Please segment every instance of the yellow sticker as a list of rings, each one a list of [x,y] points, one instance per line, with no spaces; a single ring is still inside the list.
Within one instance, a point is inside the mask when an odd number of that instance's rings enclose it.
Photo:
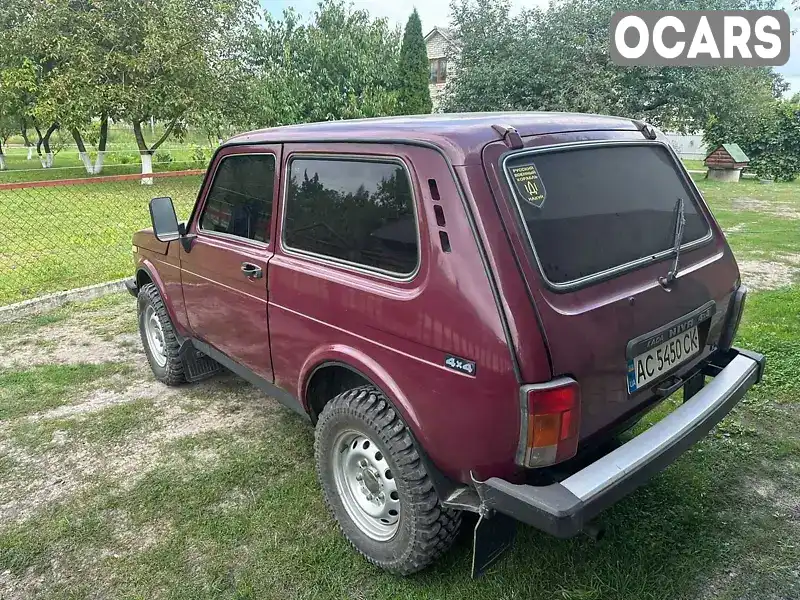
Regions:
[[[541,208],[546,198],[546,190],[538,172],[534,164],[527,164],[514,167],[510,169],[511,176],[519,196],[528,203],[538,208]]]

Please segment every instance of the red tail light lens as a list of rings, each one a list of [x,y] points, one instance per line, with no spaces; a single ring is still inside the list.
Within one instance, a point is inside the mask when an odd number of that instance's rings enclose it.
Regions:
[[[517,463],[525,467],[540,467],[554,464],[572,457],[576,454],[580,427],[580,389],[578,383],[570,378],[560,378],[547,383],[524,386],[521,391],[521,421],[520,442],[517,454]]]

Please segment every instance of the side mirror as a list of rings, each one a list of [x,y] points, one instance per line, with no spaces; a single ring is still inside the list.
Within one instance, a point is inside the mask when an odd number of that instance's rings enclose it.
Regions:
[[[170,242],[181,238],[181,232],[171,197],[157,197],[150,201],[149,208],[155,237],[162,242]]]

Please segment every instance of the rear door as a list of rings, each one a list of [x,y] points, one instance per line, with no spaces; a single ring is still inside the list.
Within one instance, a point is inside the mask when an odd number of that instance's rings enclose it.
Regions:
[[[574,376],[581,386],[583,402],[582,436],[590,435],[640,409],[642,404],[656,400],[654,389],[675,374],[684,372],[709,352],[708,345],[714,340],[739,273],[722,235],[690,180],[665,144],[634,139],[592,141],[578,140],[578,134],[549,135],[545,146],[534,145],[541,140],[529,140],[527,149],[511,153],[501,143],[489,145],[484,152],[485,166],[517,254],[526,258],[519,261],[547,337],[554,375]],[[668,286],[658,282],[673,266],[676,224],[682,211],[684,220],[678,278]],[[627,138],[637,134],[619,133]]]
[[[206,342],[268,381],[273,381],[267,308],[268,294],[268,263],[273,254],[273,214],[278,187],[278,170],[275,165],[280,165],[281,145],[259,146],[250,147],[233,147],[222,150],[215,160],[211,176],[204,188],[204,195],[194,215],[189,232],[196,234],[189,252],[181,251],[182,284],[188,319],[195,336]]]

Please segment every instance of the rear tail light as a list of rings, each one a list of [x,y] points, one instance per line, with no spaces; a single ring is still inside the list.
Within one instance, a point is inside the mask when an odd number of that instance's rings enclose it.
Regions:
[[[521,390],[521,416],[520,439],[516,460],[518,464],[524,467],[540,467],[558,463],[574,456],[577,450],[581,413],[580,389],[577,382],[570,378],[560,378],[547,383],[523,386]]]
[[[732,345],[741,320],[744,308],[747,292],[746,286],[741,285],[733,294],[730,301],[724,326],[718,345],[723,350],[728,350]]]

